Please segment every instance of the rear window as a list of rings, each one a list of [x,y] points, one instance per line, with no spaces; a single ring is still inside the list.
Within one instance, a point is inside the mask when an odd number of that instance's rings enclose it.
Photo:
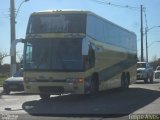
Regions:
[[[160,70],[160,66],[158,66],[156,70]]]
[[[23,77],[23,70],[20,70],[16,72],[13,76],[14,77]]]

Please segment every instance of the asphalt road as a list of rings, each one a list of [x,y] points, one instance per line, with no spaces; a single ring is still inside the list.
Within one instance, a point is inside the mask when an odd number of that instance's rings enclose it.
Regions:
[[[156,80],[153,84],[145,84],[141,81],[139,81],[135,84],[131,85],[129,90],[125,91],[122,91],[118,89],[101,92],[98,96],[94,97],[90,97],[87,95],[71,95],[55,96],[51,96],[51,99],[45,101],[40,99],[39,95],[30,95],[23,92],[13,92],[9,95],[1,95],[0,100],[0,119],[8,118],[18,120],[54,120],[65,119],[75,119],[94,120],[113,119],[111,120],[118,119],[123,119],[121,120],[129,119],[129,115],[136,114],[160,114],[160,80]],[[2,91],[2,87],[0,87],[0,91]]]

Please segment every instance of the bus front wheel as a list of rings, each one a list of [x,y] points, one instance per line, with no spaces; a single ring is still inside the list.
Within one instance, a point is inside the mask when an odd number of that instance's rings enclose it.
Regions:
[[[40,97],[42,100],[46,100],[50,98],[50,94],[40,94]]]
[[[99,90],[99,84],[98,75],[93,75],[91,81],[91,91],[90,91],[92,96],[98,95],[97,94]]]

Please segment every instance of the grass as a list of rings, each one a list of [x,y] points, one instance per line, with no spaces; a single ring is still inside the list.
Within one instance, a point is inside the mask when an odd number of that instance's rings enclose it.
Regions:
[[[3,81],[8,78],[6,77],[8,76],[0,75],[0,86],[4,85],[3,84]]]

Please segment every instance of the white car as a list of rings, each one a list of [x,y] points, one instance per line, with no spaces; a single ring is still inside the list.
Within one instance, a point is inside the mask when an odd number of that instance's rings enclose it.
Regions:
[[[156,71],[160,71],[160,66],[157,66]]]
[[[153,83],[153,76],[154,72],[152,67],[150,66],[148,62],[137,62],[137,80],[144,80],[144,83],[148,83],[149,78],[150,79],[150,83]]]
[[[155,71],[154,74],[154,79],[160,79],[160,71]]]
[[[20,70],[16,72],[13,76],[5,80],[3,84],[3,91],[5,94],[9,94],[11,90],[12,91],[24,91],[23,78],[23,69],[20,69]]]
[[[154,71],[154,79],[160,79],[160,66],[157,66],[156,71]]]

